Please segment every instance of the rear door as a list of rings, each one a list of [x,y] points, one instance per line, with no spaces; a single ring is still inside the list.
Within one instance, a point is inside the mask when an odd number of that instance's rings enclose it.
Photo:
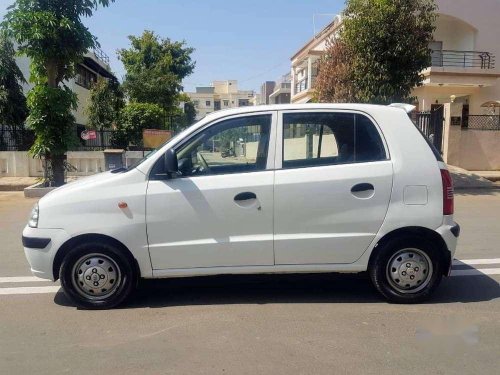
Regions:
[[[279,114],[276,154],[274,231],[275,235],[275,264],[314,264],[353,263],[360,257],[374,238],[382,224],[387,211],[392,188],[393,170],[388,151],[378,127],[367,115],[361,113],[332,111],[290,111]]]

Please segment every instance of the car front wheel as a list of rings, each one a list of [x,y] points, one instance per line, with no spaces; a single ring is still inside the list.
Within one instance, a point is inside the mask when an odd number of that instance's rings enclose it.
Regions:
[[[136,282],[137,274],[132,263],[121,249],[111,245],[100,243],[89,243],[76,246],[66,255],[61,265],[60,274],[61,284],[65,293],[77,306],[90,309],[105,309],[115,307],[126,299],[134,289]]]
[[[369,269],[371,279],[376,288],[388,301],[396,303],[418,303],[427,300],[438,286],[442,278],[442,274],[440,257],[436,249],[427,240],[419,238],[404,238],[402,239],[392,239],[378,249]]]

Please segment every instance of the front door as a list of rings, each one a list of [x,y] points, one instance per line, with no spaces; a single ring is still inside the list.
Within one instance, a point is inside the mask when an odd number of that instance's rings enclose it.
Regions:
[[[238,116],[212,124],[191,136],[188,140],[175,147],[179,163],[179,175],[168,178],[162,170],[161,160],[153,170],[148,186],[146,207],[147,211],[147,229],[150,253],[153,269],[160,270],[211,267],[257,266],[274,264],[273,245],[273,204],[274,158],[268,158],[268,152],[274,153],[276,112],[266,114]]]
[[[275,177],[275,257],[277,265],[353,263],[364,253],[381,227],[387,211],[392,188],[393,168],[378,128],[368,117],[362,114],[343,112],[308,111],[284,113],[278,125],[277,166]]]

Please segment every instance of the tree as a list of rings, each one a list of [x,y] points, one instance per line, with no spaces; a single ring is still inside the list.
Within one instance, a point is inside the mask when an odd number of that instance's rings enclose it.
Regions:
[[[191,58],[194,49],[186,46],[185,42],[174,42],[169,39],[163,39],[150,31],[145,31],[140,37],[128,36],[132,46],[128,49],[122,49],[118,51],[119,58],[123,62],[126,72],[124,83],[124,88],[130,100],[142,103],[153,103],[162,107],[169,115],[179,102],[179,94],[182,89],[182,80],[193,72],[195,65]]]
[[[19,126],[24,124],[28,113],[26,101],[21,84],[26,82],[24,77],[15,60],[15,51],[13,45],[5,31],[0,31],[0,123],[2,126],[6,125]]]
[[[317,83],[318,99],[322,101],[352,101],[385,104],[410,100],[411,90],[422,83],[421,71],[430,65],[431,59],[429,45],[435,29],[436,7],[434,0],[347,0],[341,29],[320,64],[320,76]]]
[[[121,112],[120,119],[117,125],[117,130],[112,141],[115,147],[126,148],[131,143],[137,146],[142,146],[143,130],[146,129],[158,129],[164,120],[164,111],[159,105],[150,103],[128,103]]]
[[[431,62],[429,44],[432,40],[435,28],[436,8],[434,0],[348,0],[344,15],[344,22],[341,37],[352,53],[352,77],[358,101],[384,104],[409,100],[413,88],[422,84],[421,71],[429,66]]]
[[[190,99],[189,101],[185,102],[184,107],[185,121],[185,125],[186,127],[190,126],[195,123],[197,113],[195,105]]]
[[[30,113],[27,124],[35,131],[36,139],[30,151],[34,157],[45,157],[51,174],[46,176],[50,185],[61,186],[64,182],[65,154],[75,137],[73,129],[75,121],[72,111],[77,107],[77,96],[63,83],[75,76],[75,67],[81,61],[88,50],[98,45],[97,40],[82,23],[82,17],[90,17],[98,5],[107,6],[115,0],[16,0],[6,14],[4,23],[9,29],[12,36],[19,45],[19,52],[31,58],[30,80],[35,85],[28,95],[28,106]]]
[[[350,68],[351,58],[348,48],[342,40],[338,38],[333,38],[327,41],[325,55],[320,58],[318,65],[318,75],[315,82],[314,101],[319,102],[343,103],[356,101],[355,92],[353,85]]]
[[[100,77],[92,86],[90,91],[89,106],[87,110],[89,118],[89,126],[90,126],[99,130],[108,129],[117,123],[121,111],[125,104],[123,92],[119,83],[115,80],[110,80]]]

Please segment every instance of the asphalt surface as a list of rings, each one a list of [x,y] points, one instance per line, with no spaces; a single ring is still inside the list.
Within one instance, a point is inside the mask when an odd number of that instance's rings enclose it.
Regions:
[[[459,191],[456,197],[456,219],[463,228],[456,257],[465,263],[456,262],[452,277],[445,279],[431,302],[419,305],[391,305],[381,300],[365,275],[231,276],[145,282],[125,306],[111,311],[85,311],[76,309],[53,283],[33,281],[20,244],[20,236],[31,207],[37,201],[24,199],[21,193],[0,193],[0,236],[2,240],[0,270],[0,374],[88,374],[92,373],[149,374],[320,374],[424,374],[499,374],[500,364],[500,191],[477,190],[467,192]]]

